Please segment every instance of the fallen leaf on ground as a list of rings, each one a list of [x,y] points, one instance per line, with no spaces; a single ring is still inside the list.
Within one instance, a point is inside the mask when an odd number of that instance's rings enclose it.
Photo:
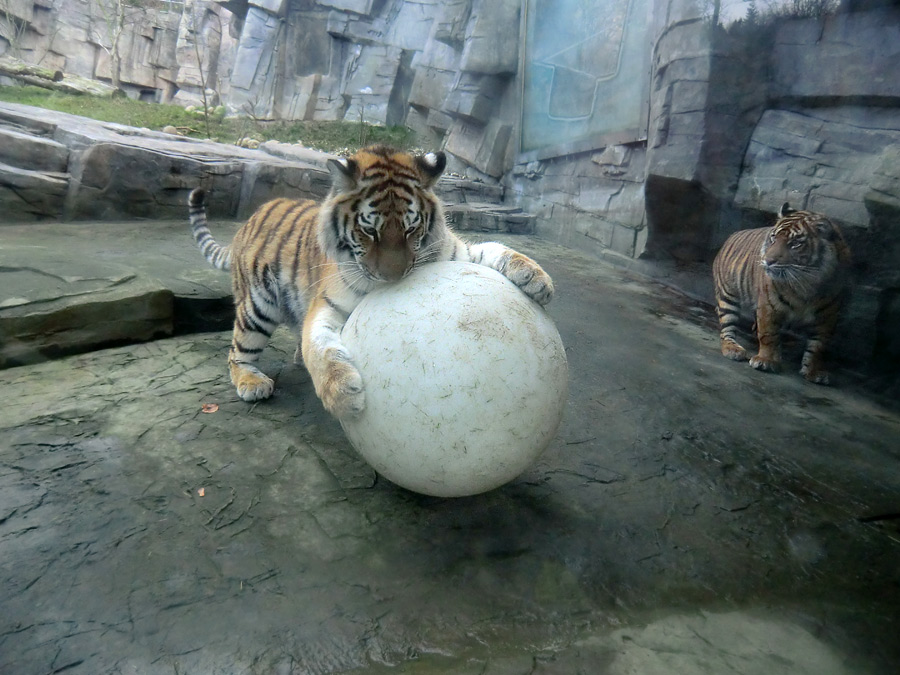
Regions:
[[[218,404],[214,403],[204,403],[201,407],[201,413],[215,413],[219,408]]]
[[[198,491],[198,496],[202,497],[205,496],[205,488],[199,488]]]

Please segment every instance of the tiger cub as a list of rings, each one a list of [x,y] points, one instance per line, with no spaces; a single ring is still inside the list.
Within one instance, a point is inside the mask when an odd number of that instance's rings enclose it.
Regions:
[[[778,372],[781,360],[779,330],[789,323],[809,330],[800,373],[810,382],[828,384],[829,377],[823,363],[823,354],[836,326],[840,309],[848,288],[850,261],[850,250],[837,226],[820,214],[794,210],[786,202],[780,209],[775,227],[738,231],[728,238],[714,260],[713,270],[722,355],[735,360],[749,360],[751,366],[761,371]],[[736,327],[742,313],[755,312],[755,324],[759,347],[758,353],[751,357],[736,340]]]
[[[361,299],[375,288],[399,280],[421,265],[437,261],[462,261],[482,264],[499,271],[542,306],[549,302],[554,292],[552,280],[534,260],[498,243],[467,244],[455,235],[446,224],[442,206],[432,189],[445,168],[446,158],[442,151],[418,156],[375,145],[343,160],[328,160],[333,186],[324,201],[276,199],[261,206],[239,230],[229,246],[218,245],[208,230],[204,191],[198,187],[189,196],[189,213],[193,237],[207,261],[217,268],[231,271],[236,315],[228,360],[231,379],[239,397],[248,402],[268,398],[273,393],[274,381],[257,368],[258,358],[278,324],[287,324],[300,338],[295,363],[302,358],[324,407],[338,418],[357,415],[365,408],[364,383],[341,339],[341,328]]]

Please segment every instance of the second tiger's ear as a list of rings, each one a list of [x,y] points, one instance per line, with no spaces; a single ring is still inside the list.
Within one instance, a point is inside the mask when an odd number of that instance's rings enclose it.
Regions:
[[[332,159],[328,159],[327,166],[332,177],[334,188],[340,192],[345,192],[353,190],[357,187],[359,176],[359,168],[357,163],[353,159],[347,158],[342,160]]]
[[[827,240],[833,241],[839,237],[838,232],[833,224],[829,220],[822,218],[815,223],[816,229],[821,237]]]
[[[444,152],[440,151],[433,153],[429,153],[416,157],[416,163],[420,171],[425,178],[425,187],[429,188],[435,184],[445,169],[447,160]]]

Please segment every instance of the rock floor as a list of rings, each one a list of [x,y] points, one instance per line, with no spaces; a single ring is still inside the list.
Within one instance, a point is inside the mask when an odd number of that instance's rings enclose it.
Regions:
[[[0,673],[273,673],[610,674],[634,673],[891,674],[900,660],[900,412],[860,395],[841,371],[831,389],[806,384],[792,366],[783,375],[766,375],[720,357],[709,310],[592,258],[528,237],[506,236],[506,242],[536,257],[554,277],[558,294],[549,307],[567,348],[571,379],[566,415],[557,437],[537,464],[503,488],[471,498],[441,499],[412,494],[380,478],[352,451],[337,422],[325,414],[301,368],[292,365],[293,338],[279,331],[262,364],[278,380],[274,399],[253,405],[237,400],[224,368],[230,333],[209,331],[0,370]],[[109,265],[171,289],[188,279],[208,288],[212,278],[187,240],[168,241],[163,224],[120,240],[84,237]],[[60,256],[79,257],[72,241]],[[186,254],[161,256],[166,246]]]

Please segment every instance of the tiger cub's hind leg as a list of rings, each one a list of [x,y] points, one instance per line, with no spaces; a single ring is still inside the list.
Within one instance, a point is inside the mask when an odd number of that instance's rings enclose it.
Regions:
[[[242,302],[237,305],[232,342],[229,354],[229,372],[238,396],[245,401],[250,402],[269,398],[274,390],[274,381],[255,366],[260,356],[278,323],[260,315],[251,302]]]

